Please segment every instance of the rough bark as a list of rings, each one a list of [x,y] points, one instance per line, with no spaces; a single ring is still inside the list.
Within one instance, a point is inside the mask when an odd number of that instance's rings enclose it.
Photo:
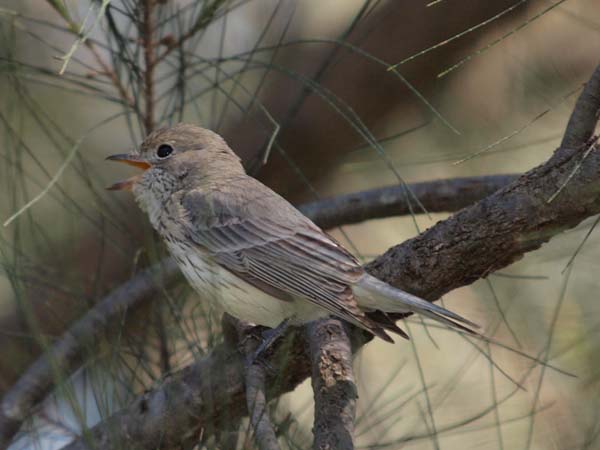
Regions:
[[[312,373],[311,378],[315,403],[315,416],[313,428],[315,450],[329,450],[333,449],[346,450],[354,449],[353,441],[354,425],[356,409],[357,393],[352,364],[353,360],[350,340],[341,321],[333,318],[316,321],[307,326],[308,339],[310,346]]]

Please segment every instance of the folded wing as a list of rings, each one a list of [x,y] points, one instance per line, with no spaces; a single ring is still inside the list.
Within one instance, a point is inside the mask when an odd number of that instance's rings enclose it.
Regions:
[[[209,252],[218,264],[255,286],[282,300],[291,296],[303,298],[339,317],[368,330],[386,340],[392,341],[383,329],[388,327],[367,317],[358,305],[351,287],[364,275],[364,271],[353,256],[282,198],[251,177],[240,177],[227,184],[213,185],[190,191],[180,201],[185,213],[188,237],[197,245]]]

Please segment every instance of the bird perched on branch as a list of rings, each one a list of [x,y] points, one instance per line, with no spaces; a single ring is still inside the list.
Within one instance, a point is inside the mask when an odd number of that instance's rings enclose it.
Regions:
[[[417,313],[452,327],[471,332],[475,324],[450,311],[395,288],[365,272],[354,256],[279,195],[246,173],[238,157],[217,133],[189,124],[179,124],[171,128],[160,129],[150,134],[136,153],[113,155],[107,159],[137,166],[145,172],[111,186],[113,190],[131,190],[140,206],[149,216],[150,222],[165,242],[186,278],[196,291],[219,304],[226,312],[240,319],[282,331],[289,324],[300,324],[332,314],[372,333],[387,341],[393,342],[386,330],[408,337],[386,313]]]

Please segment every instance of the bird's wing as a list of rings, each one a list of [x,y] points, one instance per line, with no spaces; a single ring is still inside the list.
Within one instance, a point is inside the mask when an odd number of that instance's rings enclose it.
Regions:
[[[271,295],[273,289],[282,294],[275,297],[284,298],[291,295],[304,298],[326,310],[387,340],[391,340],[376,322],[368,318],[358,305],[351,288],[365,273],[354,257],[280,196],[250,177],[240,177],[228,184],[206,186],[187,192],[181,199],[187,230],[188,237],[211,255],[220,265],[257,287],[268,287]]]

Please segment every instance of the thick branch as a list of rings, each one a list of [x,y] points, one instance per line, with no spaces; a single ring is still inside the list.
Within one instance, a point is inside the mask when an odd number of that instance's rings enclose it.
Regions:
[[[370,273],[393,284],[413,291],[427,298],[435,298],[455,288],[469,283],[522,257],[524,253],[537,248],[544,242],[588,217],[600,213],[600,152],[596,149],[586,154],[586,149],[579,144],[579,150],[559,148],[548,162],[528,172],[509,186],[445,221],[440,222],[423,234],[392,249],[367,267]],[[154,390],[140,396],[133,405],[93,428],[91,435],[96,448],[113,448],[110,438],[116,436],[137,448],[155,448],[158,441],[164,448],[181,441],[182,433],[195,433],[201,426],[208,433],[226,410],[228,415],[245,414],[244,386],[241,355],[227,346],[219,346],[208,357],[183,370]],[[309,359],[303,351],[307,343],[298,332],[291,347],[286,349],[283,365],[280,355],[276,355],[271,363],[279,377],[269,383],[271,396],[278,396],[292,389],[308,375]],[[596,110],[600,109],[600,96],[596,90],[600,70],[597,70],[581,95],[596,102]],[[81,438],[69,445],[69,449],[89,448]],[[564,184],[562,191],[552,202],[548,202]],[[360,340],[354,343],[354,349],[365,342]],[[576,174],[564,185],[576,169]]]
[[[330,318],[313,322],[307,326],[307,333],[311,352],[312,374],[311,378],[315,402],[315,417],[313,429],[315,450],[337,449],[342,450],[354,450],[353,439],[357,394],[352,365],[353,360],[350,340],[344,329],[344,324],[338,319]]]

